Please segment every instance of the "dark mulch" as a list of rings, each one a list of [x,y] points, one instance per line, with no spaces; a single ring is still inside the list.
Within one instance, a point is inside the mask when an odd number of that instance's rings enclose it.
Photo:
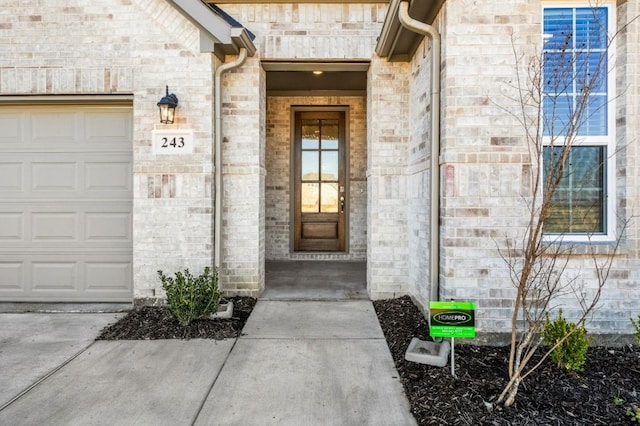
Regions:
[[[143,307],[132,310],[124,317],[112,325],[104,329],[96,339],[101,340],[146,340],[169,339],[188,339],[203,338],[221,340],[221,339],[238,337],[256,303],[255,299],[248,297],[232,297],[227,299],[234,302],[233,316],[231,319],[197,320],[186,326],[181,326],[178,321],[174,318],[167,307]]]
[[[408,297],[374,302],[376,311],[416,419],[420,425],[599,425],[632,424],[625,413],[633,404],[640,405],[640,350],[636,347],[613,348],[595,347],[589,349],[584,373],[576,374],[565,372],[548,361],[522,384],[513,407],[489,410],[487,406],[498,397],[508,378],[507,367],[508,347],[482,347],[455,343],[456,379],[452,378],[449,365],[441,368],[405,361],[404,354],[412,336],[427,340],[429,327],[423,316]]]

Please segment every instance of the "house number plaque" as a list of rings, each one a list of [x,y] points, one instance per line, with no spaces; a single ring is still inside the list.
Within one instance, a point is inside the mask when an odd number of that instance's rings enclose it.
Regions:
[[[155,130],[152,132],[153,150],[154,154],[193,154],[193,130],[188,129],[186,130]]]

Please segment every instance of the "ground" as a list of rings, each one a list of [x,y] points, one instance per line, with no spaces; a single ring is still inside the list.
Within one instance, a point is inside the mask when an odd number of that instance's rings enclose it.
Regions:
[[[640,405],[640,349],[633,346],[618,348],[595,347],[589,349],[584,374],[569,373],[558,368],[550,362],[546,362],[538,372],[526,379],[520,390],[514,406],[500,409],[492,404],[506,382],[508,348],[455,344],[456,378],[451,377],[450,366],[441,368],[404,361],[404,352],[413,337],[427,339],[428,325],[423,316],[408,297],[396,299],[374,302],[375,309],[415,417],[419,425],[594,425],[633,424],[626,413],[633,405]],[[195,321],[186,327],[181,327],[166,308],[147,307],[134,310],[118,322],[104,330],[97,339],[112,340],[124,339],[207,338],[219,339],[238,337],[255,304],[254,298],[234,298],[234,315],[232,319]]]
[[[412,412],[421,425],[593,425],[634,424],[626,417],[626,412],[633,404],[640,405],[640,351],[637,347],[612,348],[595,347],[589,349],[584,374],[569,373],[546,361],[536,373],[525,380],[512,407],[500,409],[491,406],[507,382],[508,348],[455,344],[456,380],[451,375],[450,366],[440,368],[404,361],[404,354],[412,336],[427,340],[428,325],[423,316],[408,297],[374,302],[378,317],[412,408]]]

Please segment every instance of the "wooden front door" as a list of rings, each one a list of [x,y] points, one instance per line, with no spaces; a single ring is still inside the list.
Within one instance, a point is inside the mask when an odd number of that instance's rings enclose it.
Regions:
[[[294,251],[345,251],[345,215],[347,211],[347,201],[345,169],[345,111],[328,112],[324,111],[300,111],[295,113],[294,172],[294,222]]]

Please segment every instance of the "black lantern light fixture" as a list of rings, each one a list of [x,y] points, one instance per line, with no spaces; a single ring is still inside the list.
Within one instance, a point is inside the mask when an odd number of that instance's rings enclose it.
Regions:
[[[156,104],[159,108],[160,112],[160,122],[164,124],[173,124],[175,114],[175,110],[178,104],[178,100],[175,94],[169,94],[168,85],[166,87],[166,95]]]

